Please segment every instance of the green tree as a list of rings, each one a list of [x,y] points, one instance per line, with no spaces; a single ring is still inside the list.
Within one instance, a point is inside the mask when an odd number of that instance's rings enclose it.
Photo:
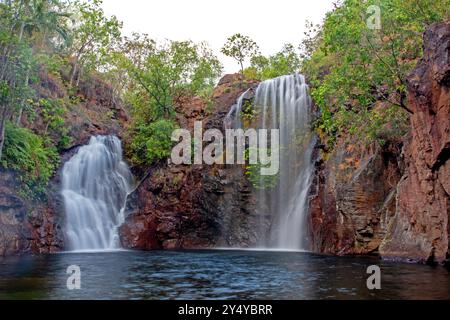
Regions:
[[[237,33],[227,39],[227,41],[221,50],[223,54],[234,59],[238,62],[240,66],[241,74],[245,73],[244,72],[244,64],[245,60],[254,56],[259,55],[259,48],[256,42],[247,36]]]
[[[265,80],[285,75],[292,74],[300,70],[301,62],[299,55],[292,44],[286,44],[281,51],[270,57],[259,55],[252,57],[251,62],[251,66],[244,71],[247,77],[261,80]]]
[[[132,150],[131,159],[133,163],[142,165],[143,164],[151,164],[156,160],[162,159],[169,156],[171,152],[172,143],[171,138],[172,133],[177,127],[173,121],[165,119],[160,119],[148,124],[140,123],[139,126],[134,128],[134,132],[138,132],[137,133],[132,140],[130,148]]]
[[[44,39],[56,34],[65,41],[68,37],[65,27],[65,19],[69,16],[62,9],[61,1],[52,0],[18,0],[0,3],[0,50],[3,54],[0,59],[0,82],[2,89],[2,95],[0,103],[0,158],[1,160],[5,139],[6,121],[13,119],[14,114],[18,114],[16,122],[20,123],[23,110],[27,107],[28,103],[33,96],[33,91],[30,86],[30,82],[37,67],[33,46],[32,37],[35,33],[45,34]]]
[[[345,0],[331,12],[327,16],[321,30],[312,30],[307,47],[315,49],[306,53],[302,68],[312,84],[312,96],[321,110],[322,117],[316,126],[333,141],[339,136],[357,135],[368,141],[376,140],[382,143],[387,139],[401,136],[405,131],[408,116],[411,112],[406,102],[406,77],[422,54],[422,34],[428,24],[444,20],[449,11],[450,0],[423,1],[409,0]],[[371,28],[367,22],[371,15],[370,6],[378,6],[381,20],[381,28]]]
[[[27,13],[21,15],[21,23],[19,41],[23,40],[24,33],[27,33],[30,37],[36,33],[41,34],[41,42],[46,44],[47,38],[57,35],[63,42],[67,42],[69,38],[68,30],[66,26],[66,20],[70,17],[69,13],[62,11],[63,7],[59,0],[34,0],[30,1],[23,1],[23,11]],[[27,107],[26,102],[25,96],[19,107],[16,123],[20,124],[23,111]],[[28,68],[25,79],[25,86],[28,86],[30,76],[31,68]]]
[[[116,42],[120,40],[121,30],[122,25],[115,16],[108,18],[104,13],[101,7],[102,0],[95,0],[87,2],[77,0],[74,4],[74,16],[76,19],[72,26],[73,42],[68,53],[74,60],[70,80],[70,86],[78,85],[83,70],[90,71],[94,69],[99,70],[108,63],[109,53],[113,49]]]
[[[172,130],[166,129],[175,127],[174,117],[175,111],[174,105],[182,98],[197,95],[212,89],[217,78],[221,74],[222,66],[218,60],[204,43],[196,44],[190,41],[170,41],[162,44],[158,44],[147,36],[135,34],[132,38],[125,39],[120,51],[115,54],[114,59],[117,68],[125,70],[127,74],[124,95],[125,99],[132,107],[132,125],[130,129],[132,159],[137,163],[144,163],[149,164],[153,161],[165,156],[171,145],[170,137]]]
[[[37,31],[43,34],[43,40],[55,33],[67,42],[68,38],[68,31],[66,27],[66,19],[71,15],[68,13],[63,11],[63,6],[60,0],[20,0],[18,6],[19,10],[17,13],[17,23],[20,25],[19,30],[19,41],[23,39],[24,33],[32,34],[33,32]]]
[[[172,41],[159,45],[144,35],[135,35],[134,39],[126,39],[121,51],[116,57],[117,65],[127,71],[129,79],[126,95],[138,111],[141,119],[148,122],[162,117],[169,118],[174,112],[173,103],[185,96],[193,96],[206,89],[213,87],[217,78],[221,74],[222,68],[221,64],[205,44],[195,44],[190,41]]]

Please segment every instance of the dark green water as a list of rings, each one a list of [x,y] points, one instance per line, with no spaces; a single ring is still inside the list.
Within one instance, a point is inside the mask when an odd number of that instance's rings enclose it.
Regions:
[[[218,251],[151,252],[68,253],[52,255],[17,257],[0,259],[0,299],[7,299],[450,299],[450,273],[443,267],[431,267],[422,265],[382,262],[376,258],[350,257],[341,258],[293,252],[231,251]],[[382,271],[382,290],[369,291],[366,285],[367,267],[374,264],[379,265]],[[81,270],[81,290],[68,290],[66,284],[67,279],[66,268],[71,265],[78,265]]]

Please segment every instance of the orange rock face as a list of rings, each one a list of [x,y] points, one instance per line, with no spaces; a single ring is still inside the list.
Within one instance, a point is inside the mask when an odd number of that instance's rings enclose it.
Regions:
[[[316,180],[311,190],[310,215],[310,249],[317,252],[346,255],[351,254],[367,254],[376,253],[385,236],[387,226],[395,211],[395,204],[396,186],[400,179],[401,175],[398,163],[399,144],[390,144],[383,147],[365,147],[346,144],[340,141],[330,158],[325,161],[321,160],[317,164]]]
[[[450,25],[443,23],[434,25],[424,34],[424,57],[410,76],[408,80],[409,105],[414,114],[411,117],[411,132],[409,140],[405,143],[404,156],[406,167],[405,173],[398,187],[397,208],[396,214],[388,232],[387,236],[380,249],[382,255],[386,257],[397,256],[428,261],[444,262],[449,255],[450,171]]]
[[[315,251],[336,254],[358,254],[379,253],[383,258],[400,259],[432,263],[437,262],[442,263],[449,259],[450,171],[450,25],[445,23],[432,25],[424,35],[424,56],[408,78],[408,106],[414,112],[410,117],[410,132],[403,142],[390,144],[382,148],[368,149],[338,143],[337,147],[329,159],[319,161],[317,167],[317,177],[312,192],[310,221],[311,249]]]

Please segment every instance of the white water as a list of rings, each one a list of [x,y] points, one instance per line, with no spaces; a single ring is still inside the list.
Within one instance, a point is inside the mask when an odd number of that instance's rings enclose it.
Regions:
[[[62,173],[62,193],[66,216],[65,234],[69,249],[75,251],[104,250],[112,250],[120,248],[118,229],[124,221],[124,208],[127,196],[132,190],[134,182],[133,177],[127,165],[122,159],[122,149],[120,140],[114,136],[91,137],[89,144],[82,147],[77,152],[64,166]]]
[[[262,82],[256,90],[252,108],[257,112],[256,123],[251,125],[259,128],[280,130],[280,170],[278,180],[275,187],[267,188],[261,188],[258,192],[259,213],[262,217],[258,232],[261,236],[261,247],[266,248],[292,250],[301,250],[307,248],[307,225],[308,197],[313,175],[314,167],[312,155],[316,139],[310,127],[312,119],[311,110],[311,101],[307,85],[302,75],[297,74],[284,76]],[[226,122],[226,127],[243,128],[241,112],[249,92],[245,92],[239,99],[228,115]],[[261,178],[260,186],[264,185]]]

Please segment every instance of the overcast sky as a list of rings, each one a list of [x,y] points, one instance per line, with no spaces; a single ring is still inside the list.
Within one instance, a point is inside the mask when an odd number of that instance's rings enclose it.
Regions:
[[[174,40],[192,40],[196,42],[207,41],[224,65],[226,73],[236,72],[239,68],[235,61],[220,54],[220,49],[228,37],[237,32],[247,35],[257,42],[263,54],[268,55],[278,52],[285,43],[299,44],[303,36],[305,21],[309,20],[318,23],[322,21],[326,13],[332,9],[332,3],[336,0],[174,0],[104,0],[103,7],[107,15],[116,15],[124,24],[123,35],[128,35],[134,32],[146,33],[155,40],[169,39]]]

